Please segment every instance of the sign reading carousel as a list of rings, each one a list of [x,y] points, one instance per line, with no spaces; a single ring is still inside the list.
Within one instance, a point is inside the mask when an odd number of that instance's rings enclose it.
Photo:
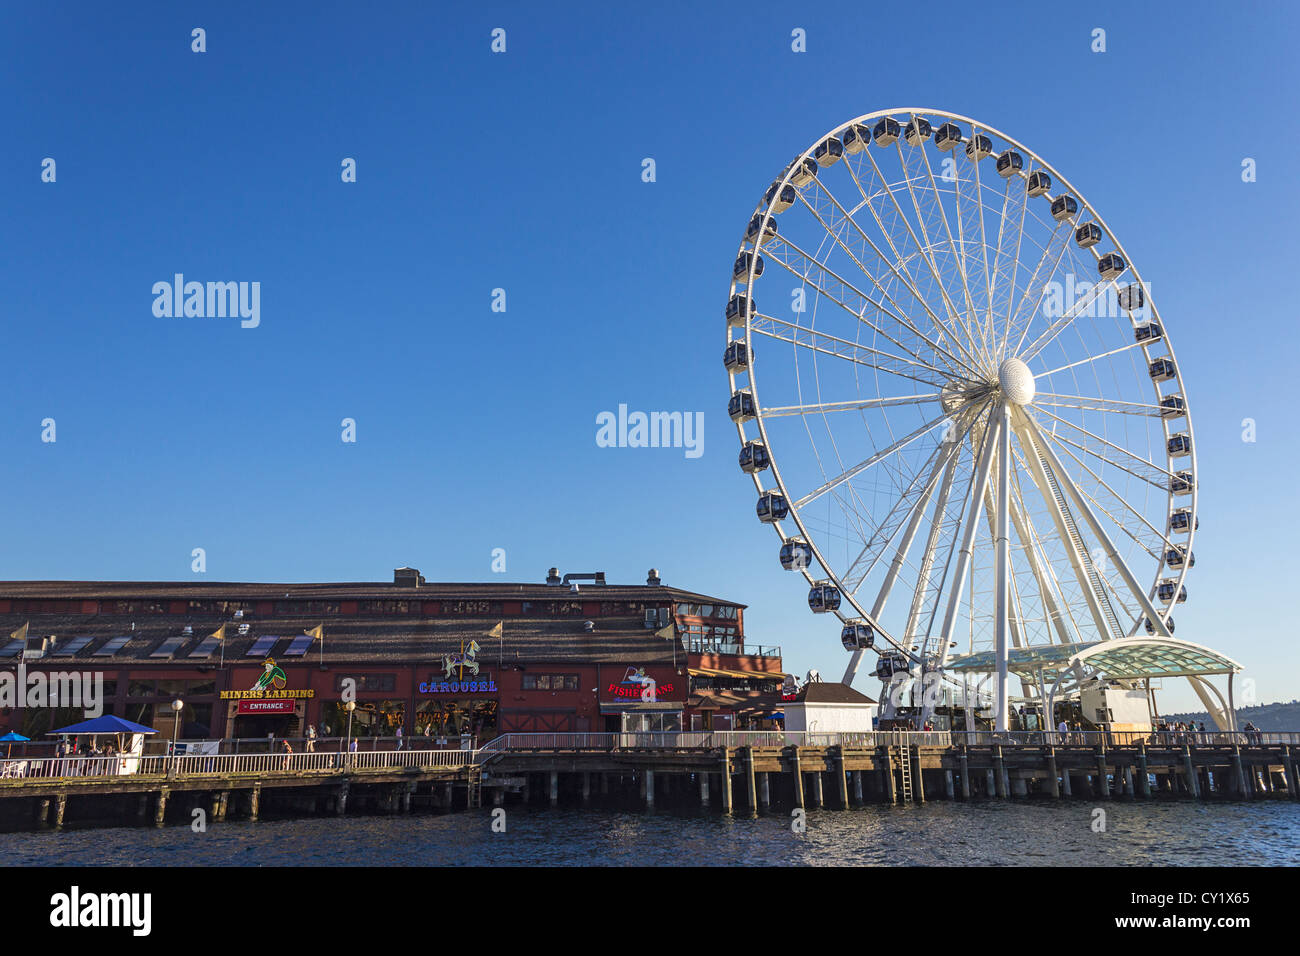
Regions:
[[[498,689],[490,675],[480,679],[465,680],[464,670],[469,670],[476,679],[479,672],[479,665],[476,659],[480,646],[476,641],[470,640],[467,646],[463,644],[460,655],[449,654],[443,656],[444,679],[440,681],[432,679],[418,684],[418,691],[422,694],[437,694],[496,693]]]

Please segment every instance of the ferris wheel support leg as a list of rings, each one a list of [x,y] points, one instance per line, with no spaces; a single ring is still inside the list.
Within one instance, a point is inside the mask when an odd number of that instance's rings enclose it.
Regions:
[[[1023,415],[1022,419],[1035,438],[1038,446],[1054,471],[1059,483],[1076,506],[1120,574],[1123,581],[1137,602],[1142,612],[1153,625],[1158,636],[1168,638],[1173,637],[1161,613],[1155,609],[1147,593],[1141,586],[1132,571],[1119,554],[1113,542],[1053,450],[1049,445],[1038,426],[1029,416]]]
[[[1037,443],[1024,424],[1024,415],[1012,422],[1025,453],[1025,463],[1031,478],[1048,508],[1059,539],[1066,549],[1070,564],[1098,634],[1103,640],[1111,637],[1111,630],[1101,609],[1098,596],[1094,591],[1083,564],[1086,556],[1080,553],[1071,539],[1061,508],[1051,492],[1048,479],[1040,459]]]
[[[1010,623],[1009,538],[1010,446],[1010,408],[1004,403],[997,411],[1000,422],[998,433],[998,473],[996,539],[996,595],[995,606],[997,683],[996,688],[996,731],[1003,732],[1009,731],[1008,708],[1008,650]]]
[[[989,479],[994,444],[1003,425],[997,414],[992,414],[990,426],[986,429],[976,471],[975,485],[970,496],[970,513],[967,519],[955,570],[953,584],[945,614],[940,643],[940,669],[946,663],[950,650],[956,618],[961,602],[970,564],[983,495]]]

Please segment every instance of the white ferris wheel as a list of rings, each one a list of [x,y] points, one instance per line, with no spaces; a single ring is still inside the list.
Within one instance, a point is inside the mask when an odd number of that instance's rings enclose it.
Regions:
[[[753,212],[733,266],[726,316],[730,412],[741,441],[740,464],[757,488],[757,516],[781,536],[780,564],[807,577],[810,609],[840,618],[842,643],[852,656],[843,681],[850,683],[868,649],[878,654],[876,675],[888,680],[891,668],[942,675],[956,658],[992,654],[998,729],[1007,729],[1008,655],[1050,645],[1080,646],[1137,636],[1173,638],[1172,607],[1184,601],[1197,521],[1196,459],[1186,391],[1167,331],[1133,262],[1096,211],[1054,168],[1014,139],[972,119],[935,110],[905,108],[862,115],[819,138],[772,183]]]

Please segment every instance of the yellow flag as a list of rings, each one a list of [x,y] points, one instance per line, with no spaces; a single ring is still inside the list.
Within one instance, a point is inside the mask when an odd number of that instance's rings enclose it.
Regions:
[[[323,641],[323,623],[314,628],[304,632],[315,639]]]
[[[26,640],[29,624],[29,622],[23,625],[15,631],[11,633],[10,637],[14,640],[21,640],[25,642]]]
[[[223,642],[225,638],[225,631],[228,625],[223,623],[220,627],[209,636],[216,639],[219,642]]]
[[[676,626],[674,621],[655,632],[655,636],[664,640],[673,640],[676,636]]]
[[[500,622],[488,632],[488,636],[492,638],[502,638],[503,634],[503,622]]]

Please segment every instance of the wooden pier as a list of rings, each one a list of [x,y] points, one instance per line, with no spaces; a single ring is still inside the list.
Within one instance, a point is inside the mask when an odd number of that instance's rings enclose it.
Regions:
[[[521,741],[481,751],[353,755],[366,765],[339,767],[340,755],[298,755],[295,767],[276,757],[188,758],[142,765],[143,772],[115,775],[44,775],[0,779],[0,825],[12,829],[80,824],[155,825],[258,819],[262,815],[437,812],[516,804],[589,806],[594,803],[655,807],[707,807],[730,813],[796,809],[844,809],[871,804],[919,804],[936,800],[1011,799],[1198,799],[1203,800],[1300,799],[1295,774],[1298,745],[1290,743],[1099,742],[1032,745],[1024,743],[918,744],[897,735],[880,744],[711,746],[684,734],[679,741],[657,740],[654,746],[623,746],[624,741]]]

